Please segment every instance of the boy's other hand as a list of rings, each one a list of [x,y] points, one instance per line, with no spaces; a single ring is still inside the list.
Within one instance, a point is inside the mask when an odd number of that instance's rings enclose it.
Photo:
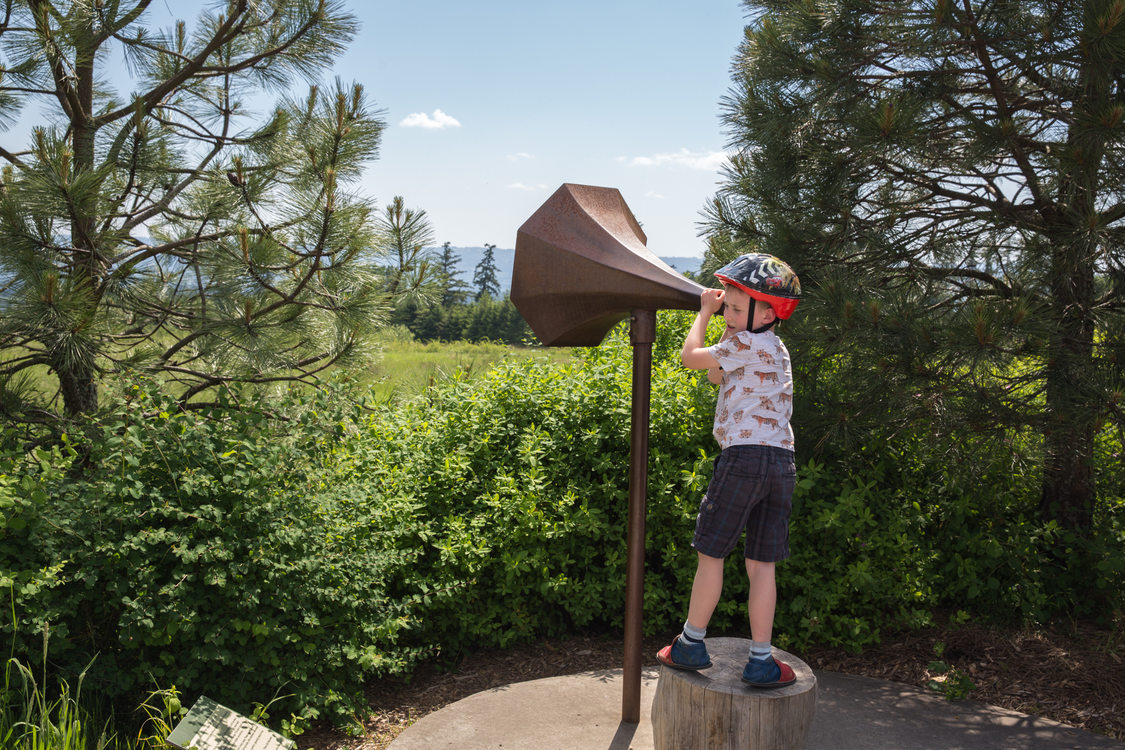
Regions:
[[[717,313],[721,308],[723,304],[724,290],[720,289],[706,289],[701,292],[701,312],[713,315]]]

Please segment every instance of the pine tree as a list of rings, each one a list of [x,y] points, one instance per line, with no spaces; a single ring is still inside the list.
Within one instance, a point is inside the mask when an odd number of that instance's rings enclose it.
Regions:
[[[469,287],[460,277],[458,267],[461,260],[460,256],[452,250],[451,243],[447,241],[442,246],[441,254],[439,258],[439,277],[438,282],[442,289],[440,304],[445,307],[465,303],[469,293]]]
[[[787,330],[850,384],[823,411],[836,421],[821,428],[846,431],[861,423],[941,429],[1043,437],[1040,514],[1072,530],[1089,531],[1096,497],[1095,438],[1103,423],[1124,429],[1125,345],[1125,17],[1118,2],[990,0],[904,2],[856,0],[842,3],[745,2],[751,21],[734,63],[735,81],[723,110],[735,155],[708,216],[713,239],[710,268],[734,252],[757,248],[791,261],[809,292],[802,323]]]
[[[495,263],[494,254],[495,245],[486,243],[484,252],[474,271],[473,282],[477,289],[475,300],[479,301],[486,295],[496,299],[500,293],[500,287],[497,275],[498,268]]]
[[[433,253],[427,246],[433,242],[433,231],[425,210],[406,208],[403,196],[395,196],[376,223],[377,231],[376,245],[380,256],[391,262],[385,267],[387,291],[393,295],[420,294],[432,293],[436,277]]]
[[[4,143],[0,155],[5,162],[0,198],[0,401],[9,414],[33,414],[20,385],[32,368],[47,369],[59,388],[48,407],[73,415],[97,409],[99,379],[123,367],[144,368],[181,383],[184,402],[225,383],[309,379],[345,358],[363,356],[365,335],[387,312],[387,293],[370,253],[376,239],[370,209],[347,188],[376,154],[384,124],[368,106],[360,86],[311,87],[307,97],[283,98],[262,122],[249,111],[245,99],[259,91],[284,89],[295,76],[315,83],[355,33],[356,20],[333,0],[234,0],[216,10],[203,11],[192,28],[180,21],[171,29],[148,28],[142,19],[148,0],[79,2],[9,2],[0,32],[4,76],[0,81],[0,118],[9,123],[45,111],[28,144]],[[121,95],[110,87],[107,71],[126,57],[134,89]]]

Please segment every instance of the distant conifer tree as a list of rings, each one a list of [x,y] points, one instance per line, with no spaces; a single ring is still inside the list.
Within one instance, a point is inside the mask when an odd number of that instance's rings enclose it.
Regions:
[[[443,243],[441,253],[439,257],[439,283],[441,287],[440,303],[444,306],[448,306],[464,303],[468,298],[470,287],[460,278],[459,265],[462,258],[451,248],[451,242]]]
[[[485,295],[495,298],[500,296],[500,287],[497,275],[498,269],[495,263],[494,252],[496,245],[486,243],[484,252],[474,271],[473,282],[477,289],[476,300],[481,300]]]

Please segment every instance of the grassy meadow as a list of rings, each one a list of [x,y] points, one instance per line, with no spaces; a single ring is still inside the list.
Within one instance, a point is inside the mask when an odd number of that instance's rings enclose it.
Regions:
[[[394,401],[416,395],[438,383],[453,377],[472,377],[480,374],[506,358],[545,358],[556,361],[567,361],[573,356],[569,348],[518,347],[493,343],[447,342],[432,342],[424,344],[412,341],[390,341],[383,344],[381,358],[369,371],[361,376],[361,382],[370,387],[373,397],[380,401]]]
[[[378,402],[390,403],[417,395],[436,384],[454,377],[472,377],[486,371],[495,364],[507,358],[529,358],[542,357],[554,361],[567,361],[574,357],[570,348],[527,347],[488,342],[476,343],[461,341],[420,343],[409,337],[409,333],[392,329],[379,345],[379,355],[367,369],[353,373],[361,384],[370,388],[372,398]],[[22,379],[26,386],[47,398],[56,396],[57,382],[44,365],[28,369]]]

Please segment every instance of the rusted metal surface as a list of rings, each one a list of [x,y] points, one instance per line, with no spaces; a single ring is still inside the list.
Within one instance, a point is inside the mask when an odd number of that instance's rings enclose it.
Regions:
[[[626,605],[624,627],[624,647],[622,721],[635,724],[640,722],[643,621],[643,589],[647,503],[647,469],[650,410],[652,347],[655,338],[655,310],[635,310],[631,321],[630,338],[633,350],[632,380],[631,444],[627,533]]]
[[[593,346],[599,344],[612,327],[638,309],[675,309],[698,310],[702,286],[682,276],[646,248],[647,238],[617,189],[565,183],[518,229],[510,298],[542,343],[551,346]]]

